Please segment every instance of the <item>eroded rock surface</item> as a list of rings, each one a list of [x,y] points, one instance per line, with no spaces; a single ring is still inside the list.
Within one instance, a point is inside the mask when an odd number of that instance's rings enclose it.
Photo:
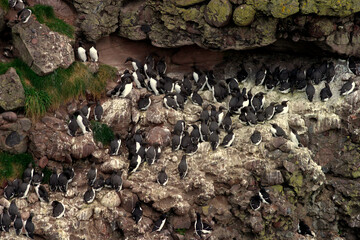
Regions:
[[[1,75],[0,76],[0,108],[1,108],[6,111],[16,110],[17,109],[25,106],[25,94],[24,89],[19,76],[17,74],[15,69],[13,68],[9,68],[5,74]]]
[[[71,43],[71,39],[64,35],[52,31],[45,25],[42,24],[31,18],[27,24],[19,23],[12,27],[13,44],[17,50],[21,53],[20,56],[23,61],[36,73],[41,76],[48,74],[60,67],[63,68],[67,68],[75,61],[74,52]]]

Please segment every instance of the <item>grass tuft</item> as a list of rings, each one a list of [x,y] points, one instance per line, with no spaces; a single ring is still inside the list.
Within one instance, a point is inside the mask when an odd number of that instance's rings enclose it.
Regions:
[[[97,74],[92,74],[87,67],[87,66],[82,63],[78,62],[73,63],[68,69],[57,69],[52,74],[44,76],[39,76],[34,72],[23,62],[19,59],[16,59],[11,62],[4,63],[0,63],[0,75],[3,74],[11,67],[15,68],[23,84],[25,91],[26,101],[25,110],[28,117],[35,120],[44,115],[48,109],[56,109],[61,105],[85,95],[85,91],[89,90],[96,98],[100,98],[105,91],[106,81],[116,79],[116,69],[107,65],[100,65],[99,70]]]
[[[56,17],[56,16],[52,7],[50,6],[38,4],[30,8],[36,17],[39,22],[44,24],[54,31],[62,34],[74,39],[74,28],[70,25],[66,23],[62,20]]]
[[[22,175],[24,171],[30,162],[31,162],[35,163],[31,155],[26,153],[27,154],[17,154],[15,155],[3,152],[0,152],[0,183],[1,183],[5,180],[12,180],[16,178],[22,178]]]
[[[178,228],[180,229],[175,229],[175,232],[181,235],[185,236],[186,232],[186,229],[184,228]]]
[[[0,0],[0,8],[2,8],[5,12],[6,14],[8,12],[10,8],[9,7],[8,0]]]
[[[93,133],[93,136],[95,141],[103,143],[105,145],[110,145],[110,143],[114,138],[114,134],[112,130],[108,125],[100,123],[95,121],[91,121],[91,125]]]

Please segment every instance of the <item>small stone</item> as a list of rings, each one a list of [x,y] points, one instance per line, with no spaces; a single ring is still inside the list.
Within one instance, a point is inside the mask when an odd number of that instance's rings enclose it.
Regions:
[[[48,163],[49,160],[48,159],[46,156],[44,156],[38,161],[38,165],[42,168],[46,168],[45,167]]]
[[[31,40],[31,43],[35,45],[36,44],[38,43],[38,40],[35,38]]]
[[[21,136],[15,131],[14,131],[10,133],[7,137],[5,141],[6,145],[10,147],[14,147],[14,146],[19,144],[21,141]]]
[[[127,166],[127,164],[124,157],[122,156],[110,156],[109,160],[105,162],[101,165],[100,170],[105,173],[111,173],[118,170],[125,169]]]
[[[32,192],[34,193],[29,193],[28,198],[27,198],[29,203],[32,204],[38,201],[38,197],[37,197],[36,193]]]
[[[243,4],[235,9],[233,15],[233,20],[236,25],[241,26],[246,26],[250,25],[253,21],[254,20],[256,11],[251,6]]]
[[[170,143],[171,137],[171,133],[169,129],[165,127],[160,127],[156,126],[149,131],[146,137],[147,141],[150,145],[154,145],[156,143],[160,144],[163,148],[169,145]]]
[[[89,207],[87,207],[78,211],[76,216],[78,220],[82,221],[86,221],[90,219],[93,214],[93,209]]]
[[[120,206],[121,202],[120,198],[117,192],[113,191],[108,191],[110,192],[106,193],[101,200],[101,204],[106,207],[111,208]]]
[[[10,122],[15,122],[17,121],[17,117],[16,113],[12,112],[5,112],[1,114],[2,118],[7,121]]]

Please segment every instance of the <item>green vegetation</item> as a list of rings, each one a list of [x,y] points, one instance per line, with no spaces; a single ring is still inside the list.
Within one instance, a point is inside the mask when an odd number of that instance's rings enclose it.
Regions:
[[[50,28],[52,30],[65,35],[71,38],[74,38],[74,28],[70,25],[69,25],[62,20],[57,18],[55,15],[53,8],[50,6],[38,4],[30,8],[33,12],[39,22],[44,24]]]
[[[47,184],[49,183],[49,180],[52,173],[52,170],[47,167],[46,167],[41,171],[44,173],[44,177],[42,181],[42,183]]]
[[[25,90],[26,102],[25,111],[26,109],[26,115],[34,120],[42,116],[49,108],[54,109],[58,108],[60,105],[85,95],[85,91],[88,90],[95,98],[99,98],[104,92],[107,80],[111,79],[115,79],[117,71],[113,67],[105,65],[100,65],[98,73],[92,74],[87,67],[87,66],[80,62],[76,62],[67,69],[57,69],[52,74],[45,76],[39,76],[28,67],[25,63],[18,59],[15,59],[14,61],[6,63],[0,63],[0,74],[3,74],[11,67],[15,68],[23,84]]]
[[[181,235],[185,236],[186,230],[185,228],[178,228],[180,229],[175,229],[175,232]]]
[[[100,123],[95,121],[91,121],[91,125],[93,133],[93,136],[95,141],[103,143],[105,145],[109,145],[110,143],[114,138],[114,134],[112,130],[108,125]]]
[[[9,7],[8,0],[0,0],[0,8],[2,8],[6,13],[9,9]]]
[[[30,162],[34,162],[32,156],[29,154],[21,154],[13,155],[8,153],[2,152],[0,152],[0,183],[7,179],[12,180],[16,178],[21,178],[24,171]]]

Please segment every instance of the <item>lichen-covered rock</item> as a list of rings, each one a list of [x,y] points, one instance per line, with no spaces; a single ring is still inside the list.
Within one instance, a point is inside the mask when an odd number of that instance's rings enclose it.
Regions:
[[[245,4],[238,6],[234,11],[233,16],[233,20],[236,25],[241,26],[246,26],[250,25],[253,21],[255,16],[256,11],[251,6]]]
[[[110,34],[114,32],[118,28],[119,18],[120,9],[123,1],[115,0],[107,0],[99,2],[100,1],[75,0],[77,1],[73,1],[74,6],[79,14],[79,19],[80,27],[85,36],[88,41],[94,42],[102,37]]]
[[[19,23],[12,27],[12,33],[14,46],[20,53],[20,58],[36,73],[42,76],[51,73],[60,67],[63,68],[67,68],[75,61],[74,52],[71,44],[72,40],[66,36],[52,31],[45,25],[31,19],[29,22],[25,24]]]
[[[299,1],[297,0],[271,0],[270,7],[270,11],[272,16],[276,18],[285,18],[298,12],[299,12]]]
[[[360,4],[358,1],[354,0],[346,0],[338,2],[329,1],[315,0],[303,0],[301,3],[300,8],[302,13],[305,14],[309,14],[314,13],[318,15],[325,16],[336,16],[343,17],[351,15],[353,13],[360,11]]]
[[[207,5],[205,9],[205,19],[207,23],[216,27],[222,27],[227,25],[231,18],[232,12],[232,4],[227,0],[211,0]]]
[[[17,71],[13,68],[9,68],[5,74],[1,75],[0,76],[0,107],[6,111],[9,111],[17,109],[25,106],[25,94],[23,86],[19,77],[16,72]]]
[[[112,128],[113,131],[116,132],[120,133],[121,135],[125,135],[129,132],[128,131],[131,121],[131,102],[129,99],[121,98],[117,98],[115,99],[111,99],[103,103],[102,106],[104,111],[102,119],[102,121]]]
[[[206,1],[204,0],[175,0],[175,4],[178,6],[183,7],[189,6],[200,3]]]

